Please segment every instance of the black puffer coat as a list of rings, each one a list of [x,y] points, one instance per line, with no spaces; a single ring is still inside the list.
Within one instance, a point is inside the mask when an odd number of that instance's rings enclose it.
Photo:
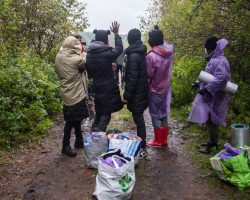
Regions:
[[[109,114],[120,110],[123,106],[121,100],[119,88],[113,76],[112,63],[123,51],[123,46],[121,38],[119,35],[115,35],[115,48],[109,47],[111,46],[106,45],[102,42],[98,41],[93,42],[89,47],[87,54],[87,60],[86,60],[88,76],[93,78],[93,92],[95,105],[95,109],[97,114]]]
[[[126,48],[127,61],[125,69],[125,86],[124,99],[128,101],[128,105],[127,106],[130,111],[134,113],[140,113],[144,111],[148,106],[148,82],[146,70],[146,65],[145,58],[147,50],[145,45],[140,41],[138,41]]]

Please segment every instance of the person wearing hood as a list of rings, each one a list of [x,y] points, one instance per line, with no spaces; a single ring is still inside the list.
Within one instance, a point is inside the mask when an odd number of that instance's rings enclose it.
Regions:
[[[147,50],[146,46],[143,43],[141,39],[141,32],[137,29],[133,29],[128,32],[128,38],[129,47],[125,51],[127,58],[125,69],[125,86],[123,98],[123,102],[127,104],[127,109],[131,112],[135,123],[137,127],[137,134],[142,140],[142,150],[140,153],[141,157],[146,155],[146,131],[144,119],[143,114],[144,110],[148,107],[148,84],[146,70],[146,65],[145,58]]]
[[[201,153],[210,154],[212,146],[217,148],[218,140],[218,126],[226,126],[225,118],[227,114],[227,110],[230,98],[229,94],[223,91],[227,83],[231,78],[230,66],[227,59],[224,54],[224,48],[227,46],[228,42],[226,39],[219,39],[213,36],[206,39],[205,46],[205,51],[207,63],[205,70],[208,73],[212,74],[215,78],[211,82],[207,83],[200,83],[200,90],[198,94],[197,94],[193,103],[192,109],[189,115],[189,121],[201,124],[208,123],[209,127],[209,139],[206,144],[202,144],[203,148],[199,150]]]
[[[71,131],[74,127],[76,137],[75,144],[75,148],[83,148],[83,140],[81,130],[81,121],[89,116],[88,109],[86,101],[87,95],[86,78],[83,72],[85,69],[85,60],[81,54],[81,45],[79,40],[72,36],[68,36],[64,41],[56,57],[55,62],[55,70],[60,80],[60,87],[62,95],[63,105],[63,109],[64,119],[66,122],[64,129],[63,146],[61,152],[69,156],[75,156],[76,152],[71,148],[70,143]]]
[[[147,64],[147,72],[149,84],[149,111],[152,119],[152,123],[154,128],[154,140],[148,141],[147,144],[148,146],[157,147],[163,147],[167,145],[167,140],[169,128],[168,127],[168,114],[170,110],[171,96],[171,85],[170,85],[172,69],[173,61],[173,46],[166,43],[163,38],[163,33],[158,26],[155,26],[153,31],[149,32],[149,38],[148,42],[151,48],[146,58]]]
[[[80,41],[81,45],[81,51],[84,57],[85,56],[86,56],[85,48],[86,44],[87,43],[83,41],[83,37],[79,34],[77,34],[73,36],[78,39]]]
[[[87,62],[86,60],[88,76],[93,79],[93,93],[96,113],[94,121],[92,128],[93,131],[103,131],[105,132],[111,118],[111,114],[120,110],[123,108],[123,104],[121,100],[119,88],[113,74],[112,64],[115,60],[123,51],[123,45],[121,37],[119,35],[119,25],[117,22],[113,22],[110,30],[114,33],[115,37],[115,49],[108,45],[108,35],[112,32],[103,30],[94,30],[95,40],[90,45],[87,52]]]

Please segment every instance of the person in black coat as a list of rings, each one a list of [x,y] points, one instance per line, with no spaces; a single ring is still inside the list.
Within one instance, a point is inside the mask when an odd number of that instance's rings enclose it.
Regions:
[[[148,107],[148,83],[146,69],[146,65],[145,58],[147,51],[146,46],[142,43],[141,38],[141,32],[137,29],[131,29],[128,34],[128,39],[129,47],[125,51],[127,56],[127,60],[125,68],[125,89],[123,97],[123,102],[127,102],[127,109],[131,112],[135,123],[137,127],[137,135],[142,138],[142,150],[141,154],[145,154],[146,142],[146,131],[144,119],[143,114],[144,110]]]
[[[90,44],[87,54],[87,62],[86,60],[88,76],[93,78],[93,92],[95,107],[96,114],[94,122],[92,126],[92,131],[106,131],[107,125],[109,124],[111,117],[111,113],[121,110],[123,106],[123,104],[121,100],[119,88],[115,80],[113,75],[112,64],[115,60],[123,51],[123,47],[122,40],[118,33],[119,31],[119,25],[117,22],[113,22],[112,25],[111,30],[115,35],[115,49],[108,45],[108,36],[110,33],[110,31],[100,30],[94,30],[95,37],[95,41]]]

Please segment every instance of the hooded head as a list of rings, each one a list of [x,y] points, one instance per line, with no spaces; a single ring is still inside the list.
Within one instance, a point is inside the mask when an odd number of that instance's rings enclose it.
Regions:
[[[148,42],[151,47],[156,46],[163,45],[164,42],[163,33],[156,24],[154,27],[154,30],[150,32],[149,33],[149,38]]]
[[[206,39],[204,47],[209,51],[214,51],[216,49],[218,38],[214,36],[213,36],[211,37],[210,37]]]
[[[137,41],[141,41],[141,34],[140,30],[136,29],[132,29],[128,32],[128,36],[127,37],[129,45],[130,45],[136,42]]]
[[[216,50],[218,38],[214,36],[212,36],[206,39],[204,47],[205,47],[205,57],[208,62],[212,57],[214,53],[215,48]]]
[[[95,35],[95,41],[100,41],[106,44],[108,44],[108,34],[109,36],[111,32],[109,31],[111,30],[96,30],[96,28],[93,32]]]
[[[75,52],[80,54],[81,52],[81,46],[80,41],[76,38],[72,36],[68,36],[63,42],[61,47],[60,50],[66,49],[70,49],[75,51]]]
[[[82,37],[81,35],[77,34],[73,36],[76,38],[81,42],[83,38]]]

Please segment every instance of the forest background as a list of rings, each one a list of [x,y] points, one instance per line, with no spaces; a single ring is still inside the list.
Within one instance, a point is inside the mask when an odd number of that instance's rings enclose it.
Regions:
[[[86,5],[77,0],[2,0],[0,4],[0,150],[7,150],[31,142],[44,135],[53,122],[52,117],[61,112],[61,103],[58,79],[54,71],[54,58],[63,39],[67,36],[84,30],[88,25],[86,10]],[[246,0],[153,0],[145,16],[141,17],[141,29],[145,35],[145,41],[147,41],[147,34],[156,23],[163,31],[167,42],[174,44],[175,50],[174,67],[172,80],[173,96],[172,106],[177,114],[186,119],[196,92],[191,89],[191,85],[197,79],[199,72],[205,68],[204,49],[204,42],[207,37],[213,35],[221,38],[225,38],[230,42],[225,52],[231,66],[232,76],[232,81],[239,85],[238,91],[231,99],[227,120],[229,125],[233,123],[250,123],[250,76],[250,2]]]

